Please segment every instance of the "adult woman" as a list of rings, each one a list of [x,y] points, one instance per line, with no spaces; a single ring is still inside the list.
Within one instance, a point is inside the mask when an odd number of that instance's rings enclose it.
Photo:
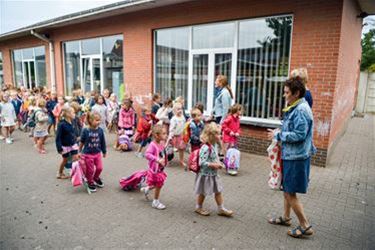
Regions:
[[[228,83],[227,77],[223,75],[218,75],[215,82],[215,86],[217,89],[217,93],[216,95],[215,102],[213,110],[214,119],[216,123],[221,124],[227,115],[230,108],[233,97],[233,94],[231,89]]]
[[[292,208],[298,219],[300,225],[293,229],[288,231],[288,235],[295,237],[301,237],[307,235],[311,235],[314,233],[305,215],[302,204],[295,193],[306,193],[309,179],[310,165],[310,157],[315,151],[312,140],[313,132],[313,116],[310,108],[304,97],[306,90],[301,78],[296,77],[287,80],[284,86],[284,96],[288,105],[284,110],[284,116],[281,130],[269,130],[268,135],[268,139],[275,139],[281,143],[282,152],[283,174],[284,208],[284,215],[277,218],[271,218],[268,223],[279,225],[290,226],[291,222],[290,213]]]

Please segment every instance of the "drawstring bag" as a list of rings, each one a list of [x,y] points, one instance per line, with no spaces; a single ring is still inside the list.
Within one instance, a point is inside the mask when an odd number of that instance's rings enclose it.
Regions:
[[[271,169],[268,180],[268,184],[271,189],[280,189],[282,182],[282,169],[281,152],[281,148],[277,141],[273,140],[269,147],[267,149],[268,154],[268,158],[271,163]]]

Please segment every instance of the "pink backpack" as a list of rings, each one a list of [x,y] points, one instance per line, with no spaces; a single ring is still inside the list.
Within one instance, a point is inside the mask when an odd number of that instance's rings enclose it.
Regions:
[[[75,187],[83,185],[84,181],[83,182],[84,175],[82,169],[80,165],[80,161],[75,161],[72,163],[71,176],[71,180],[73,187]]]
[[[146,179],[147,174],[147,170],[142,170],[134,172],[132,175],[131,175],[127,177],[124,177],[120,179],[120,187],[125,191],[130,191],[135,190],[140,188],[145,181]]]
[[[190,171],[196,173],[196,174],[199,173],[200,169],[199,156],[200,158],[200,148],[195,150],[190,154],[188,161],[189,172]],[[209,152],[211,155],[211,146],[209,146]]]

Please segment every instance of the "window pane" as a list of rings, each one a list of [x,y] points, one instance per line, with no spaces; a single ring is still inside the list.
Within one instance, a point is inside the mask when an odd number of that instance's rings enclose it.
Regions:
[[[80,89],[81,87],[80,74],[80,62],[79,43],[78,41],[74,41],[72,42],[68,42],[64,43],[64,48],[65,70],[65,90],[67,95],[72,95],[72,91],[75,89]]]
[[[230,48],[234,46],[235,30],[235,25],[234,21],[229,23],[225,23],[205,25],[193,27],[193,49],[220,48]]]
[[[156,92],[160,93],[163,98],[169,97],[174,99],[179,96],[183,96],[185,100],[185,107],[186,107],[188,88],[188,76],[189,54],[189,28],[177,28],[175,29],[169,29],[156,31],[156,81],[155,85]]]
[[[33,59],[34,57],[34,55],[33,48],[29,48],[27,49],[22,49],[23,57],[24,61],[26,59]]]
[[[202,103],[205,107],[206,110],[207,108],[207,102],[208,80],[208,55],[206,54],[203,54],[199,55],[194,55],[193,60],[193,105],[197,104],[198,103]]]
[[[14,76],[14,80],[17,87],[24,86],[23,78],[22,63],[22,51],[20,50],[14,50],[12,54],[13,54],[13,60],[14,66],[13,64]]]
[[[287,17],[269,18],[244,21],[240,22],[239,31],[239,44],[237,70],[237,101],[244,106],[244,116],[250,117],[278,119],[281,117],[281,112],[284,102],[282,84],[288,78],[289,62],[289,55],[292,21],[292,17]]]
[[[92,39],[82,40],[82,53],[83,55],[100,54],[100,40],[99,38],[96,38]]]
[[[38,86],[45,86],[47,85],[46,74],[45,52],[45,47],[36,47],[35,50],[35,55],[36,71],[38,82]]]
[[[118,96],[120,101],[124,98],[120,96],[120,88],[123,88],[123,83],[124,85],[123,78],[123,35],[116,35],[118,36],[103,37],[103,77],[104,89],[108,89],[114,93]]]

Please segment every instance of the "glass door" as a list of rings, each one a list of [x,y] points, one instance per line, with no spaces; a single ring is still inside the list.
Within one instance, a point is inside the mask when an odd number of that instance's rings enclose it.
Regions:
[[[192,100],[191,107],[198,103],[202,103],[204,106],[206,115],[210,115],[214,105],[214,101],[217,95],[217,89],[215,89],[215,80],[218,75],[223,75],[227,76],[230,85],[232,73],[232,52],[226,53],[222,53],[219,51],[209,51],[206,53],[193,53],[192,58],[192,68],[191,72],[192,86]]]
[[[100,57],[94,57],[90,56],[88,57],[82,57],[81,61],[82,65],[82,70],[83,88],[85,92],[89,92],[93,90],[95,90],[99,92],[99,93],[102,92],[101,75],[101,61]]]
[[[30,90],[36,87],[37,86],[36,83],[35,62],[33,61],[23,61],[23,72],[24,86]]]

